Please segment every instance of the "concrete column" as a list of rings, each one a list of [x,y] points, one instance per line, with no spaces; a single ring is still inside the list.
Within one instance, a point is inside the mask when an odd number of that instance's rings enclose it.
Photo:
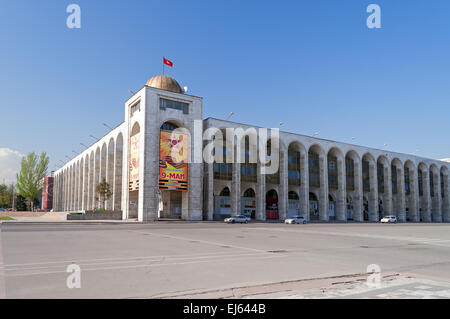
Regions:
[[[266,178],[265,174],[262,174],[261,171],[262,166],[260,162],[258,160],[257,169],[257,173],[256,196],[256,219],[260,221],[265,221],[266,219]]]
[[[329,196],[328,191],[328,169],[327,156],[320,153],[319,158],[320,179],[319,202],[319,217],[321,221],[328,221],[329,217],[328,197]]]
[[[192,162],[188,164],[188,177],[189,183],[187,195],[188,195],[188,213],[185,219],[190,220],[202,220],[203,210],[203,163],[194,163],[192,159]],[[159,167],[158,169],[158,177],[159,175]]]
[[[383,202],[384,216],[386,216],[393,215],[392,198],[392,188],[391,167],[388,162],[383,164],[384,178],[384,187]]]
[[[354,217],[352,218],[356,221],[362,222],[364,220],[363,211],[363,196],[362,173],[362,163],[358,160],[354,160],[354,170],[355,186],[353,202],[354,209],[353,213]]]
[[[72,193],[73,183],[73,169],[74,168],[70,167],[68,173],[68,200],[67,207],[68,211],[71,211],[72,209],[72,197],[73,191]]]
[[[342,157],[337,158],[338,181],[337,199],[336,206],[336,219],[339,221],[347,221],[346,210],[346,180],[345,159]]]
[[[69,170],[67,167],[65,174],[65,178],[64,195],[64,211],[68,211],[69,209],[68,205],[69,203],[69,181],[70,179]]]
[[[309,172],[308,153],[302,149],[300,152],[300,162],[301,176],[299,197],[300,203],[300,214],[308,221],[310,216],[309,211]]]
[[[429,172],[434,175],[433,176],[434,188],[434,195],[432,199],[432,218],[433,222],[442,222],[441,203],[441,191],[440,178],[440,174],[438,171],[437,173]]]
[[[410,188],[409,203],[409,215],[410,221],[417,222],[421,221],[420,220],[418,209],[419,201],[419,190],[418,185],[417,170],[414,168],[410,168],[409,171]]]
[[[372,161],[370,162],[369,163],[369,181],[370,191],[368,201],[369,199],[369,221],[375,222],[379,221],[379,208],[378,191],[377,166],[376,162]]]
[[[397,213],[397,217],[400,222],[405,222],[406,220],[405,203],[405,185],[404,174],[404,170],[403,166],[396,166],[397,178],[397,200],[398,204],[397,205],[398,209]]]
[[[427,170],[422,170],[422,186],[423,190],[422,205],[422,218],[424,222],[431,222],[431,207],[430,205],[431,201],[430,188],[429,171]]]
[[[234,163],[230,164],[232,165],[232,177],[230,194],[231,198],[230,197],[231,203],[231,214],[232,216],[239,215],[241,210],[241,167],[239,162],[238,162],[235,157]],[[234,155],[236,156],[236,151]]]
[[[82,195],[83,197],[81,210],[87,210],[88,195],[89,179],[89,160],[86,156],[84,163],[84,172],[83,189]]]
[[[115,158],[114,149],[114,143],[109,143],[108,146],[107,150],[106,165],[106,180],[110,187],[112,193],[111,197],[107,200],[106,201],[106,206],[105,206],[107,210],[111,210],[113,209],[114,189],[114,156]]]
[[[117,138],[115,143],[114,160],[114,174],[113,207],[114,210],[121,210],[122,196],[123,162],[123,139],[121,133]]]
[[[450,198],[449,179],[449,175],[443,174],[444,180],[444,190],[443,209],[443,222],[450,222]]]
[[[214,208],[214,182],[213,167],[213,163],[205,163],[205,179],[204,177],[205,182],[204,183],[205,191],[204,206],[205,214],[204,218],[211,221],[213,220]]]
[[[279,213],[279,219],[282,220],[286,219],[288,214],[288,150],[280,147],[280,181],[278,205]]]

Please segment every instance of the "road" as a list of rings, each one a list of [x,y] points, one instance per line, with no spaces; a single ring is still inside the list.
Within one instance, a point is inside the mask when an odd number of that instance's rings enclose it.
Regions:
[[[160,222],[149,224],[69,225],[18,225],[3,223],[1,229],[0,277],[4,277],[4,295],[8,298],[112,298],[207,297],[238,297],[236,288],[252,290],[247,296],[268,296],[277,289],[276,283],[292,284],[296,282],[305,283],[331,284],[330,280],[348,280],[341,276],[365,278],[367,265],[378,264],[383,274],[394,274],[450,283],[450,225],[446,224],[320,224],[292,225],[261,223],[251,223],[247,225],[229,225],[211,222]],[[68,289],[66,282],[68,277],[67,267],[74,263],[81,268],[81,288]]]

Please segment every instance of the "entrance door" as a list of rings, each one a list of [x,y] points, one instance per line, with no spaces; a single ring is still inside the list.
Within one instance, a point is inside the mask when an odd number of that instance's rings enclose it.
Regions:
[[[335,218],[335,205],[336,207],[334,199],[330,196],[329,197],[329,210],[328,215],[329,213],[329,218],[330,220],[334,220]]]
[[[319,204],[316,196],[314,193],[310,193],[309,196],[310,216],[310,220],[319,220]]]
[[[279,219],[278,202],[278,196],[275,190],[270,190],[266,195],[266,220],[275,220]]]

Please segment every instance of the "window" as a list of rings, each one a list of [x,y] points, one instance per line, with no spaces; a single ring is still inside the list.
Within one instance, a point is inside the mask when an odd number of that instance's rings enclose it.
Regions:
[[[354,162],[352,159],[348,158],[346,158],[346,186],[347,190],[352,191],[355,189],[354,176]]]
[[[363,190],[367,192],[370,192],[370,183],[369,166],[369,162],[364,160],[363,160],[362,164],[362,168],[363,186]]]
[[[419,196],[423,196],[423,182],[422,171],[420,168],[418,171],[418,180],[419,192]]]
[[[160,100],[160,108],[161,110],[165,110],[168,108],[177,110],[181,110],[184,114],[188,114],[189,112],[189,104],[175,101],[170,100],[162,98]]]
[[[397,170],[396,166],[392,165],[391,164],[391,169],[392,187],[392,192],[393,194],[397,194]]]
[[[410,175],[409,168],[406,167],[404,171],[405,188],[406,195],[410,195]]]
[[[320,187],[320,174],[319,159],[319,155],[315,153],[311,152],[308,153],[309,173],[309,181],[310,187]]]
[[[280,171],[278,168],[277,171],[273,174],[266,174],[266,184],[279,184],[280,182]],[[270,157],[272,154],[271,141],[270,139],[267,143],[266,151],[267,157]],[[269,163],[265,165],[268,167],[269,167],[271,163],[271,161],[269,161]]]
[[[135,112],[140,111],[140,101],[138,101],[138,102],[132,105],[130,109],[130,117],[132,117],[133,116]]]
[[[337,189],[338,187],[338,178],[337,163],[337,159],[335,156],[329,155],[328,156],[328,179],[329,187],[333,189]]]
[[[378,191],[380,193],[384,193],[384,165],[380,163],[378,163],[377,166],[377,173]]]
[[[301,179],[300,157],[300,152],[292,150],[288,150],[288,181],[289,185],[300,185]]]

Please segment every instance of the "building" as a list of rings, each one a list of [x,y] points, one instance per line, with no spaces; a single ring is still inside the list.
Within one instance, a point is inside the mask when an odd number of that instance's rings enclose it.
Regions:
[[[54,211],[90,210],[100,206],[95,195],[95,187],[104,177],[111,186],[113,195],[105,204],[108,210],[121,210],[124,219],[136,218],[140,221],[153,221],[162,218],[180,218],[186,220],[219,220],[229,215],[245,214],[257,220],[283,219],[293,215],[304,215],[308,220],[367,221],[378,221],[382,215],[396,215],[400,221],[450,222],[449,179],[450,163],[426,158],[273,130],[264,134],[264,129],[238,123],[211,118],[202,119],[202,98],[186,94],[175,79],[160,74],[152,78],[141,89],[125,102],[125,118],[123,122],[83,152],[55,172]],[[276,162],[277,169],[267,174],[263,170]],[[214,151],[206,152],[210,140],[215,142]],[[229,140],[227,133],[229,129],[233,134]],[[262,155],[255,162],[255,154]]]
[[[45,176],[43,180],[42,196],[41,209],[45,211],[49,211],[52,210],[53,206],[53,186],[54,180],[53,176]]]

